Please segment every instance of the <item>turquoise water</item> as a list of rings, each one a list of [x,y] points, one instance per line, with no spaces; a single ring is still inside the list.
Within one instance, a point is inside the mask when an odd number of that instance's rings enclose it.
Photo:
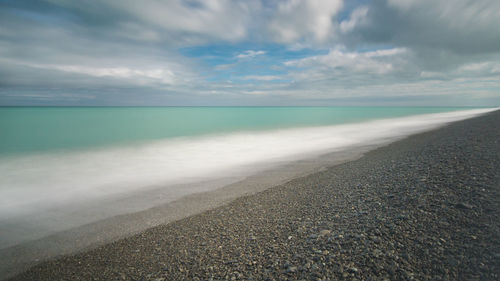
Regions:
[[[411,115],[454,111],[464,108],[452,107],[1,107],[0,112],[0,155],[40,152],[44,151],[81,149],[132,143],[178,137],[227,133],[239,131],[254,131],[351,123],[375,119],[400,117]]]

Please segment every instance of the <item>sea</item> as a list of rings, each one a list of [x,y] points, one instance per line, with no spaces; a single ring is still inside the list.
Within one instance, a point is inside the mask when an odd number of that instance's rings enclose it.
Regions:
[[[487,108],[436,107],[0,107],[0,250],[114,216],[137,212],[174,201],[197,192],[207,192],[281,165],[370,144],[382,145],[413,134],[433,129],[451,122],[477,116],[496,109]],[[134,201],[146,192],[151,199]],[[116,204],[126,199],[127,204]]]

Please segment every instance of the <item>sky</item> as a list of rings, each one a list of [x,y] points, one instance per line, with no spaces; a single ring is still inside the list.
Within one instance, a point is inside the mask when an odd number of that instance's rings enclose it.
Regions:
[[[264,106],[329,105],[500,106],[500,0],[229,0],[92,0],[40,0],[36,1],[0,0],[0,105],[136,106]]]

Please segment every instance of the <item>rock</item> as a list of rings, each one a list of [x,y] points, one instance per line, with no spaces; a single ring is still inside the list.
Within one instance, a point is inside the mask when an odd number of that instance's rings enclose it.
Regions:
[[[350,267],[348,270],[348,272],[353,273],[357,273],[358,272],[358,268],[354,267]]]
[[[330,230],[321,230],[319,234],[320,237],[329,235],[331,232]]]
[[[319,266],[318,265],[314,263],[313,265],[312,263],[311,270],[311,271],[315,272],[313,271],[318,271],[319,270]]]
[[[447,262],[450,266],[454,266],[453,267],[458,265],[459,263],[459,261],[452,257],[448,257]]]
[[[472,205],[462,202],[455,204],[455,208],[456,207],[460,209],[472,209],[473,207]]]
[[[297,272],[297,267],[293,266],[289,266],[286,271],[288,273],[293,273]]]

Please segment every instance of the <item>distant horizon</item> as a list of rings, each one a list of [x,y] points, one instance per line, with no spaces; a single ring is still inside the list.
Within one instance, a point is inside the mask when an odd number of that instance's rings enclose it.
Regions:
[[[413,108],[496,108],[500,109],[500,106],[483,106],[463,105],[459,106],[451,105],[0,105],[0,108],[43,107],[67,107],[76,108],[80,107],[84,108],[88,107],[89,108],[101,107],[106,108],[116,108],[139,107],[153,108],[174,107],[277,107],[275,108],[284,107],[312,107],[310,108],[319,107],[372,107],[384,107],[395,108],[399,107],[404,108],[404,107]]]

